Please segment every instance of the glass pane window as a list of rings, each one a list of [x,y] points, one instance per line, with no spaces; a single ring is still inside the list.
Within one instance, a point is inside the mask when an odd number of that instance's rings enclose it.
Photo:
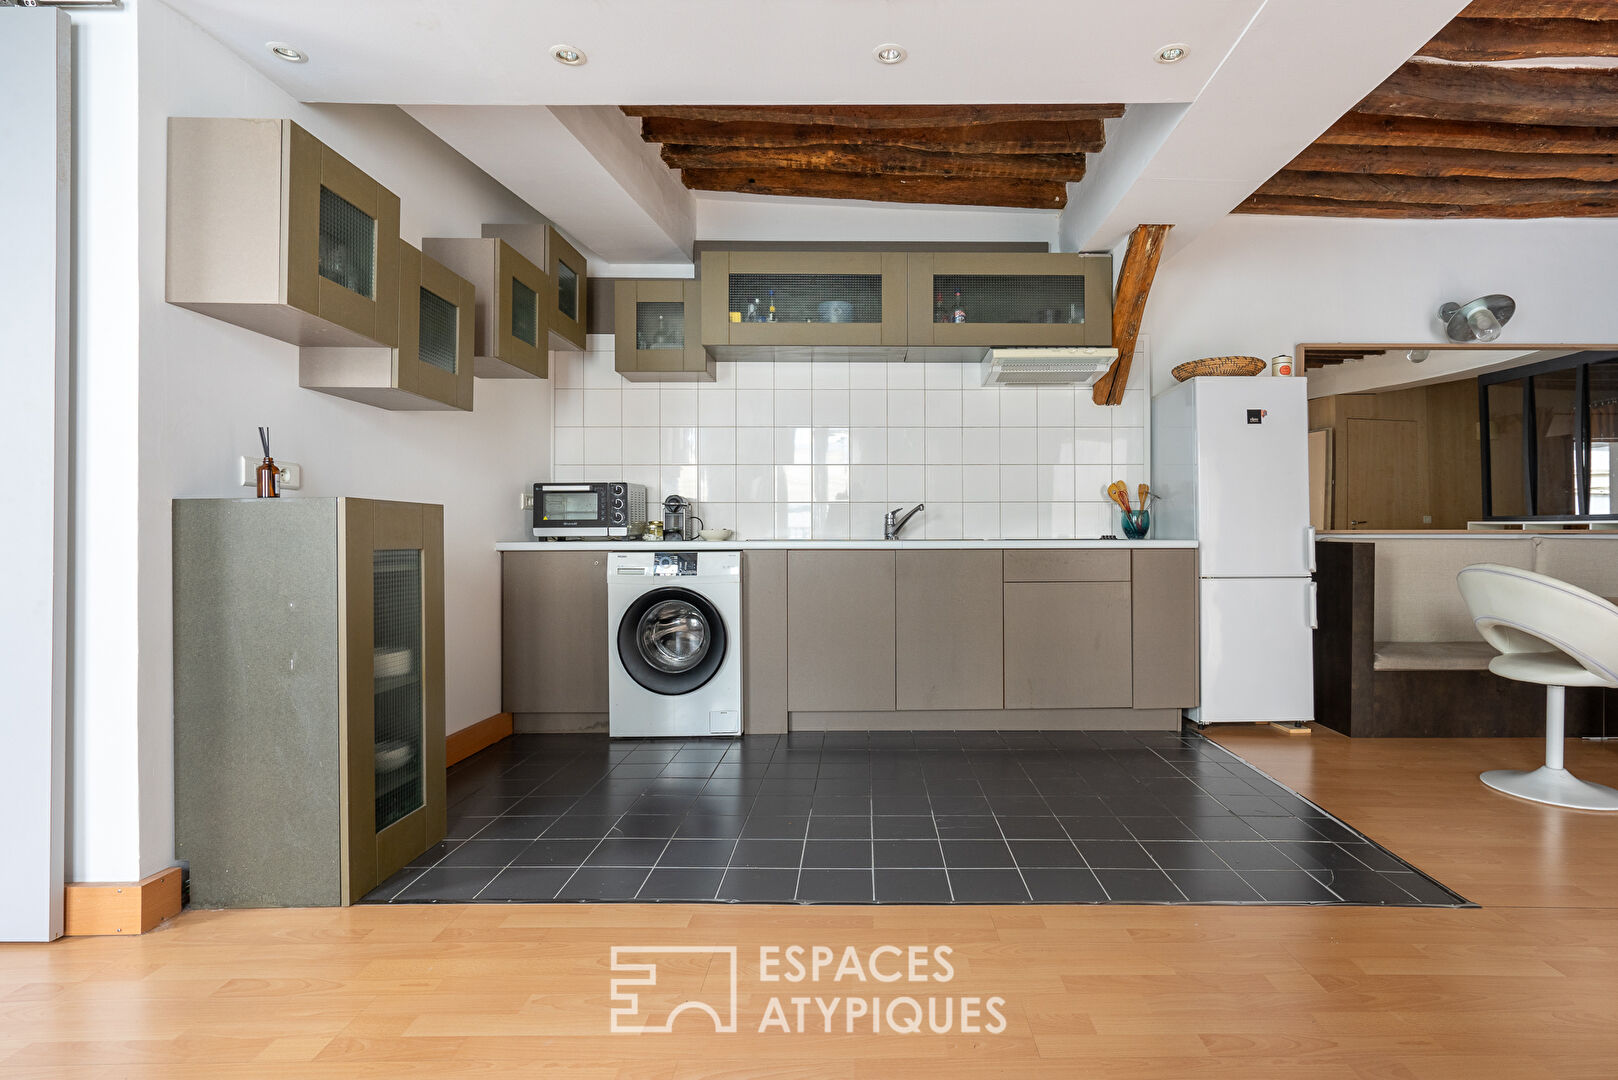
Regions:
[[[560,260],[556,263],[557,285],[557,310],[563,318],[575,321],[578,317],[578,302],[579,278],[577,272]]]
[[[739,313],[741,322],[843,323],[873,324],[882,322],[882,279],[880,274],[733,274],[729,278],[729,311]]]
[[[934,275],[933,322],[1016,324],[1082,324],[1085,320],[1084,277],[1075,275]]]
[[[458,325],[459,312],[455,304],[425,288],[420,288],[419,357],[422,362],[453,374],[457,369]]]
[[[684,332],[684,303],[678,301],[666,302],[636,302],[636,350],[682,349],[685,343]]]
[[[375,298],[376,221],[348,201],[322,185],[320,192],[319,215],[319,275],[365,298]]]
[[[424,725],[423,642],[424,622],[421,551],[414,549],[375,551],[373,555],[373,687],[374,713],[375,825],[379,832],[424,806]]]
[[[1587,373],[1589,452],[1588,513],[1605,515],[1618,513],[1618,505],[1613,498],[1613,469],[1618,463],[1618,361],[1610,360],[1590,365]]]
[[[1536,480],[1534,514],[1539,515],[1574,515],[1578,513],[1577,490],[1581,446],[1576,415],[1578,406],[1578,370],[1571,368],[1533,376],[1535,459]]]
[[[1489,423],[1490,514],[1496,517],[1522,517],[1528,512],[1524,468],[1524,449],[1523,380],[1518,379],[1486,386]]]
[[[512,292],[511,333],[518,340],[532,346],[537,346],[539,341],[539,323],[538,294],[518,279],[512,279]]]

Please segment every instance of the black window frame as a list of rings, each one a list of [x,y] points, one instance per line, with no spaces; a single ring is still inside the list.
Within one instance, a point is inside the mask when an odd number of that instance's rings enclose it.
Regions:
[[[1591,455],[1589,417],[1589,368],[1595,364],[1618,360],[1618,351],[1595,350],[1573,353],[1547,361],[1488,373],[1477,378],[1483,521],[1519,521],[1570,522],[1618,520],[1618,513],[1594,515],[1589,512]],[[1575,465],[1575,514],[1539,514],[1538,510],[1538,438],[1533,377],[1573,369],[1575,373],[1574,443],[1578,450]],[[1522,385],[1524,505],[1528,511],[1520,515],[1494,515],[1492,504],[1492,441],[1489,436],[1490,417],[1488,396],[1490,386],[1521,379]]]

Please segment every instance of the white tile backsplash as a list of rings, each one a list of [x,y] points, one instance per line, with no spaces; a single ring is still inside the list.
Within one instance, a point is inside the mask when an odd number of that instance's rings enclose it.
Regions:
[[[558,480],[622,478],[647,485],[651,503],[673,492],[689,497],[706,526],[734,529],[741,538],[879,538],[886,509],[925,501],[928,505],[906,534],[936,538],[1084,538],[1118,530],[1104,487],[1115,478],[1135,487],[1146,475],[1147,363],[1138,358],[1121,407],[1094,406],[1088,387],[982,387],[972,364],[801,362],[717,364],[714,384],[627,383],[614,372],[611,351],[552,355],[553,474]]]

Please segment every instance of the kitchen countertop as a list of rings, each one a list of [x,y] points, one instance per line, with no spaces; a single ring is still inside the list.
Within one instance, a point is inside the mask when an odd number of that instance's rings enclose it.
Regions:
[[[571,541],[514,540],[496,542],[497,551],[560,550],[688,550],[694,547],[712,550],[784,550],[807,549],[832,550],[884,549],[905,550],[972,549],[1077,549],[1132,548],[1181,549],[1198,547],[1194,540],[1009,539],[901,539],[890,541],[877,539],[865,540],[764,539],[711,542],[701,540],[648,542],[631,540]]]

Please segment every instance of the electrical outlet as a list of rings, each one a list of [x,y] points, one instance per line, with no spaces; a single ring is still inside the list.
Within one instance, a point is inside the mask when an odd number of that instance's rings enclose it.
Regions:
[[[301,465],[289,462],[277,462],[278,478],[278,491],[297,490],[302,487],[302,476]],[[257,469],[263,459],[244,455],[239,460],[239,486],[257,489]]]
[[[521,493],[519,509],[525,511],[531,511],[533,508],[533,494],[532,490],[526,490]]]

